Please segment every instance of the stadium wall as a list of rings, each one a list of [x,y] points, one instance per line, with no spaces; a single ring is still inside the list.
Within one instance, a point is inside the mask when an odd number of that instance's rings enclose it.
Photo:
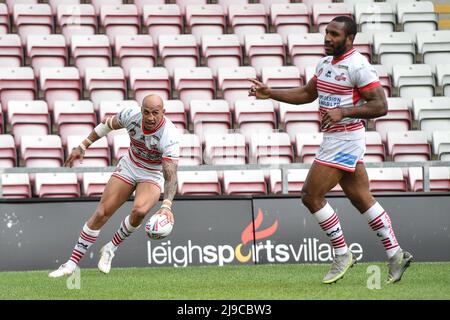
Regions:
[[[120,246],[113,263],[115,267],[140,267],[206,265],[286,263],[319,263],[331,261],[331,246],[314,219],[296,196],[273,196],[269,197],[231,197],[177,198],[173,207],[176,219],[174,230],[168,238],[158,241],[149,241],[142,227]],[[0,200],[0,271],[54,269],[68,258],[82,226],[95,209],[98,200],[86,199],[57,199],[51,200],[32,199],[19,201],[9,200]],[[417,261],[450,261],[450,251],[446,249],[450,243],[450,194],[415,193],[411,194],[384,195],[377,198],[390,215],[401,245],[411,251]],[[360,261],[385,261],[385,255],[381,243],[369,227],[366,220],[354,209],[346,198],[341,196],[332,196],[327,199],[338,212],[348,243]],[[128,200],[103,228],[97,241],[81,262],[80,267],[96,267],[101,246],[111,239],[122,219],[130,212],[133,202]]]

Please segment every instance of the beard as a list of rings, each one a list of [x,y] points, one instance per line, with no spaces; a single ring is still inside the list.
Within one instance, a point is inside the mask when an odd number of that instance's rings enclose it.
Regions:
[[[333,52],[333,56],[338,57],[344,54],[346,51],[345,41],[343,41],[343,42],[339,44],[334,48]]]

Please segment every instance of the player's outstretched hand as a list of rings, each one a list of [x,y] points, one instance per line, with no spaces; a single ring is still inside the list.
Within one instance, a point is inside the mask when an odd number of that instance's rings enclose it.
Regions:
[[[253,83],[249,91],[249,96],[254,96],[259,99],[268,99],[270,96],[270,90],[268,86],[261,82],[256,79],[248,78],[247,80]]]
[[[166,208],[162,208],[158,210],[156,214],[158,214],[165,215],[171,224],[174,224],[174,216],[172,212]]]
[[[64,166],[68,166],[71,167],[73,166],[73,162],[78,159],[82,162],[85,152],[79,147],[75,147],[77,148],[73,148],[71,153],[64,163]]]

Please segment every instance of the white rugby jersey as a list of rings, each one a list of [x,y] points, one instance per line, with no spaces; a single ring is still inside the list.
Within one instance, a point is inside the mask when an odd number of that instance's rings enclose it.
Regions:
[[[140,107],[130,107],[124,109],[117,114],[118,122],[127,130],[130,137],[130,145],[128,152],[131,159],[136,166],[152,171],[162,171],[162,160],[178,161],[179,157],[179,145],[180,137],[178,129],[175,126],[168,118],[164,117],[159,125],[153,131],[148,131],[144,129],[143,121]]]
[[[335,108],[342,108],[360,106],[366,102],[360,96],[361,91],[367,90],[381,85],[377,74],[374,68],[363,55],[358,52],[354,48],[337,58],[330,56],[322,58],[317,65],[315,74],[313,78],[316,82],[319,102],[319,109],[321,118],[327,110]],[[351,118],[344,118],[339,122],[327,128],[322,128],[322,132],[335,132],[354,131],[359,130],[364,131],[364,123],[361,119]]]

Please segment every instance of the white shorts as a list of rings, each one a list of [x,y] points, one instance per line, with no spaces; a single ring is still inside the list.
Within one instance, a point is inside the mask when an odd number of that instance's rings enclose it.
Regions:
[[[159,187],[161,191],[163,189],[164,179],[162,172],[158,171],[151,171],[138,167],[134,164],[130,158],[128,152],[121,157],[121,158],[115,170],[112,175],[113,176],[135,187],[137,183],[152,183]]]
[[[366,149],[365,139],[348,140],[338,139],[334,137],[324,135],[323,141],[320,146],[319,150],[314,161],[322,165],[339,169],[350,172],[354,172],[356,167],[357,163],[361,163]]]

